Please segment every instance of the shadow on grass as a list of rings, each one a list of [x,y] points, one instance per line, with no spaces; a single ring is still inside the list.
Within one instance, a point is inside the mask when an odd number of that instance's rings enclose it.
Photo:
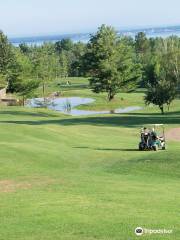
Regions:
[[[21,116],[25,116],[40,117],[56,117],[59,115],[56,113],[50,113],[38,111],[39,112],[20,111],[13,110],[1,111],[0,109],[0,115],[8,115]]]
[[[136,116],[148,116],[146,115],[153,116],[160,116],[164,117],[174,115],[179,115],[180,118],[180,111],[171,111],[173,112],[164,113],[166,114],[162,115],[158,112],[149,113],[147,112],[148,113],[143,112],[139,113],[124,113],[124,115],[126,115],[133,116],[131,115]]]
[[[44,125],[48,124],[53,125],[51,124],[67,126],[78,125],[84,125],[105,126],[117,126],[122,127],[120,126],[129,127],[137,127],[142,126],[148,124],[159,124],[157,123],[166,124],[180,124],[180,116],[176,115],[163,115],[165,116],[159,115],[150,114],[146,115],[142,115],[140,112],[140,114],[136,114],[122,115],[121,114],[114,116],[98,116],[80,117],[72,118],[72,117],[60,119],[49,119],[50,120],[44,119],[36,121],[26,120],[28,121],[15,121],[11,120],[5,121],[1,121],[1,123],[6,123],[31,125]],[[18,113],[17,112],[13,113],[18,115]]]
[[[113,148],[115,149],[111,148],[113,149],[109,148],[98,148],[94,150],[103,151],[115,151],[128,152],[138,152],[136,151],[140,152],[139,151],[138,149],[120,149],[116,148],[118,149]]]
[[[97,148],[83,147],[74,147],[72,148],[83,149],[89,149],[99,151],[114,151],[129,152],[136,152],[140,150],[136,149],[129,149],[115,148]]]

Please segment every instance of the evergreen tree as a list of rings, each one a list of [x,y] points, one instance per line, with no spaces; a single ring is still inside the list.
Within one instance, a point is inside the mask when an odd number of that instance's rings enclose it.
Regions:
[[[12,82],[16,80],[19,74],[19,70],[20,70],[18,65],[11,45],[8,41],[7,37],[4,35],[2,31],[0,31],[0,82],[7,86],[7,90],[11,90],[11,88]]]
[[[137,82],[137,79],[141,76],[141,72],[140,65],[133,62],[133,55],[132,48],[120,41],[114,29],[108,26],[102,25],[94,36],[91,37],[88,47],[87,53],[85,56],[85,64],[89,72],[91,77],[90,81],[90,85],[93,91],[97,93],[103,92],[107,92],[108,96],[108,100],[111,101],[120,89],[129,87],[132,88],[132,85]]]

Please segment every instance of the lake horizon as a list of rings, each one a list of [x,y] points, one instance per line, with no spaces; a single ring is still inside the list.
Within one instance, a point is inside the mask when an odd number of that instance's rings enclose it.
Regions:
[[[44,43],[54,43],[63,39],[70,39],[74,42],[82,42],[86,43],[90,40],[90,36],[95,33],[93,32],[85,33],[78,33],[58,34],[49,34],[44,35],[36,36],[16,37],[9,37],[9,41],[15,46],[17,46],[22,43],[24,43],[28,45],[41,45]],[[171,36],[179,36],[180,38],[180,25],[175,25],[177,26],[169,26],[157,27],[137,28],[131,28],[133,29],[128,28],[121,31],[117,30],[118,35],[121,36],[126,36],[135,37],[135,35],[139,32],[144,32],[147,36],[149,38],[163,37],[164,38]]]

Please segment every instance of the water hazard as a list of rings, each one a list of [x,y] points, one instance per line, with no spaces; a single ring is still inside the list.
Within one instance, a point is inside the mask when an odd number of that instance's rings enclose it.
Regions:
[[[131,106],[123,108],[118,108],[120,109],[101,111],[81,110],[77,109],[78,106],[83,105],[89,104],[94,102],[95,100],[91,98],[71,97],[67,97],[69,98],[63,98],[47,99],[39,98],[29,100],[27,104],[27,106],[36,108],[39,107],[46,107],[49,109],[57,111],[74,116],[86,115],[105,114],[106,114],[127,113],[133,111],[142,109],[142,107],[136,106]]]

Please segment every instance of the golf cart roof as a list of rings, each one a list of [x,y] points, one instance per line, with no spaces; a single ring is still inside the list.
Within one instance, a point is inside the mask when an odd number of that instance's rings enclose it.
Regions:
[[[154,124],[154,126],[164,126],[164,124]]]
[[[147,125],[144,127],[149,127],[147,126],[152,127],[157,127],[164,126],[164,124],[153,124],[151,125]]]

